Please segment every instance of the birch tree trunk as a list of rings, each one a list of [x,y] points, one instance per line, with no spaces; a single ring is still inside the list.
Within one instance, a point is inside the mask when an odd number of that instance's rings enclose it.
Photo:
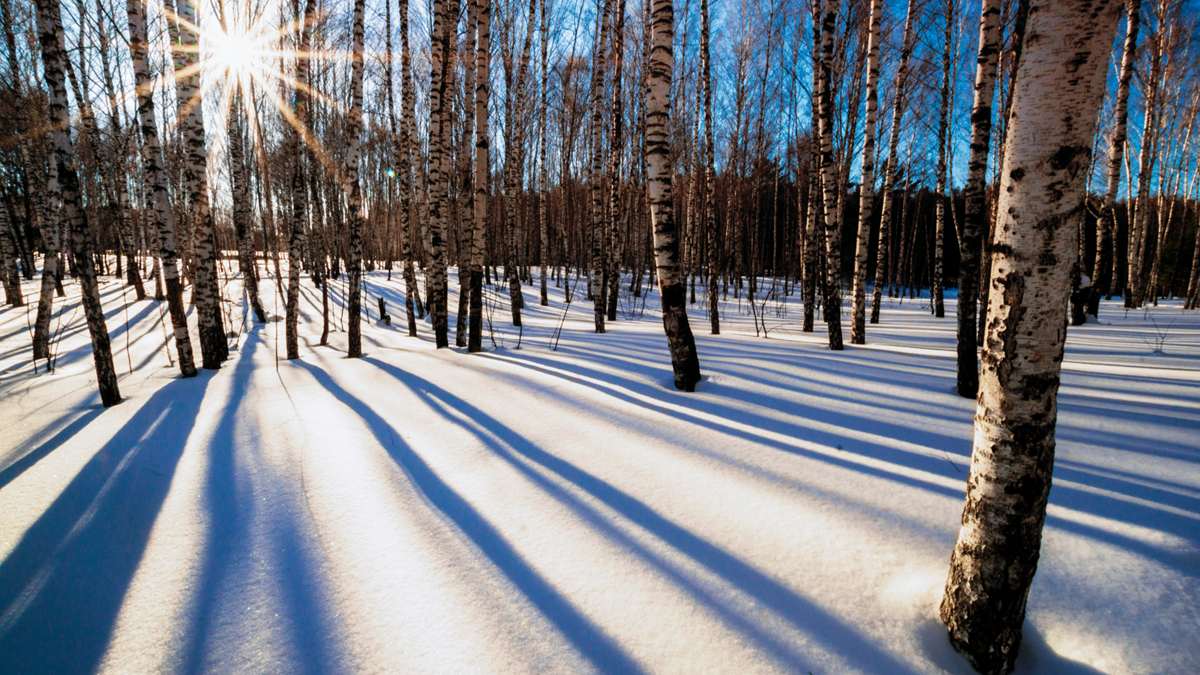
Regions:
[[[605,333],[605,306],[604,293],[607,286],[604,276],[605,268],[605,249],[604,245],[607,220],[605,214],[603,195],[603,144],[602,140],[603,126],[602,102],[604,85],[604,73],[607,67],[606,58],[606,45],[610,28],[610,17],[613,0],[597,0],[598,11],[602,12],[593,66],[592,91],[592,136],[591,201],[592,205],[591,222],[591,273],[590,284],[593,293],[594,309],[594,327],[596,333]]]
[[[185,114],[182,124],[186,140],[185,183],[193,221],[196,246],[196,270],[193,290],[198,319],[202,366],[207,369],[218,369],[229,353],[220,306],[221,301],[216,272],[217,255],[213,216],[210,208],[207,173],[207,152],[200,87],[198,19],[195,8],[195,0],[180,0],[177,5],[182,53],[177,55],[177,83],[179,98]]]
[[[613,56],[613,70],[612,101],[610,112],[611,124],[609,143],[609,161],[607,172],[609,183],[609,195],[605,271],[604,275],[607,286],[603,295],[606,303],[607,320],[615,321],[619,288],[619,236],[620,164],[623,145],[623,123],[622,90],[624,50],[625,6],[623,2],[614,2],[615,23],[611,37]]]
[[[975,415],[973,456],[961,526],[940,611],[952,643],[981,673],[1008,673],[1015,665],[1030,584],[1036,570],[1054,459],[1057,393],[1066,331],[1066,308],[1073,262],[1077,253],[1075,218],[1083,203],[1095,121],[1103,98],[1107,60],[1120,10],[1119,0],[1035,0],[1031,5],[1006,144],[997,226],[993,241],[990,303],[979,396]]]
[[[840,190],[838,173],[834,166],[833,149],[833,107],[831,86],[833,49],[833,33],[841,0],[823,0],[819,126],[820,164],[824,202],[824,235],[826,258],[826,274],[823,301],[823,313],[827,327],[829,348],[834,351],[843,349],[841,326],[840,222],[838,211],[841,205],[837,195]]]
[[[235,81],[230,104],[227,134],[229,143],[235,232],[238,239],[239,263],[243,284],[256,320],[260,323],[266,323],[266,314],[260,299],[258,289],[258,277],[251,225],[253,216],[249,195],[249,187],[246,172],[246,158],[244,146],[245,128],[243,123],[246,113],[240,83]]]
[[[484,237],[488,202],[489,151],[490,147],[488,117],[489,98],[491,7],[490,0],[468,0],[478,2],[476,34],[475,125],[475,138],[474,213],[470,256],[471,270],[471,296],[468,344],[468,352],[473,353],[481,351],[483,272]]]
[[[349,199],[349,240],[347,317],[348,321],[348,358],[362,358],[361,327],[361,310],[363,205],[358,165],[361,157],[361,142],[364,52],[364,22],[365,0],[355,0],[353,18],[353,36],[351,74],[351,105],[348,123],[348,145],[346,155],[346,177]]]
[[[887,264],[890,256],[889,243],[891,226],[893,195],[897,169],[897,155],[900,129],[905,109],[906,88],[913,46],[914,34],[913,28],[916,11],[915,0],[909,0],[902,47],[895,83],[896,90],[892,124],[890,132],[888,157],[884,170],[884,181],[882,187],[882,203],[876,267],[870,323],[875,324],[879,322],[883,287],[887,278]]]
[[[882,0],[872,0],[870,8],[867,60],[866,103],[863,152],[861,158],[861,181],[859,197],[859,218],[856,241],[853,287],[851,338],[851,344],[866,344],[865,316],[866,298],[865,294],[870,232],[870,216],[873,210],[875,171],[875,149],[878,100],[879,52],[882,18]]]
[[[1161,24],[1156,27],[1152,24],[1150,38],[1150,73],[1141,79],[1145,88],[1143,95],[1144,101],[1143,128],[1139,155],[1136,206],[1129,219],[1130,224],[1128,274],[1124,304],[1127,309],[1141,306],[1144,300],[1145,284],[1145,264],[1151,182],[1158,155],[1158,135],[1161,107],[1161,79],[1163,75],[1163,38],[1164,28]],[[1161,21],[1165,14],[1164,7],[1169,0],[1159,0],[1159,16]],[[1134,196],[1129,194],[1129,203],[1134,204]]]
[[[940,111],[939,121],[936,201],[936,217],[934,263],[932,290],[935,317],[944,318],[944,271],[943,267],[946,208],[948,199],[947,190],[947,155],[949,142],[948,133],[952,31],[954,16],[952,0],[946,0],[944,11],[945,22]]]
[[[289,131],[288,136],[293,163],[291,191],[292,203],[292,221],[289,239],[287,296],[285,322],[286,359],[299,359],[298,338],[300,266],[305,246],[308,215],[308,202],[305,166],[307,159],[311,167],[312,151],[308,148],[309,102],[308,54],[310,50],[312,30],[316,17],[316,0],[307,0],[302,18],[299,12],[299,0],[293,0],[293,12],[301,22],[300,41],[298,47],[292,96],[295,131]]]
[[[957,392],[963,397],[974,398],[978,388],[978,334],[976,314],[979,291],[981,238],[987,224],[985,185],[992,126],[991,119],[1000,44],[999,20],[1001,0],[984,0],[981,10],[979,47],[976,66],[968,174],[964,190],[965,212],[960,239],[960,270],[957,312]]]
[[[648,75],[646,89],[646,165],[656,267],[662,301],[663,322],[673,365],[675,388],[691,393],[701,376],[694,339],[686,313],[685,287],[680,278],[679,247],[673,213],[672,184],[673,173],[669,140],[671,85],[673,70],[673,41],[674,17],[672,0],[653,0],[651,22],[651,50],[648,56]]]
[[[1122,164],[1125,160],[1128,120],[1128,107],[1130,86],[1135,66],[1137,40],[1140,23],[1140,10],[1141,0],[1126,0],[1127,25],[1117,90],[1115,126],[1110,149],[1107,183],[1101,214],[1098,222],[1095,269],[1088,312],[1097,317],[1100,297],[1105,295],[1111,298],[1112,290],[1116,285],[1113,261],[1113,237],[1115,226],[1115,204],[1120,182]]]
[[[16,262],[17,254],[15,249],[16,237],[16,228],[11,225],[8,208],[0,202],[0,258],[2,258],[3,268],[0,272],[3,276],[6,304],[15,307],[24,306],[20,285],[20,275]]]
[[[74,165],[73,149],[70,134],[70,119],[63,71],[65,55],[61,38],[62,26],[59,3],[54,0],[36,0],[36,23],[44,70],[44,80],[47,89],[50,127],[46,132],[50,140],[56,171],[47,187],[48,194],[58,195],[61,201],[59,216],[72,238],[72,257],[81,288],[81,300],[90,337],[95,368],[102,405],[106,408],[119,403],[121,399],[111,351],[111,347],[93,264],[92,236],[80,198],[79,180]]]
[[[403,274],[406,292],[406,317],[409,337],[417,337],[415,302],[419,303],[419,299],[411,247],[414,174],[413,159],[415,104],[415,91],[412,75],[411,53],[409,45],[408,0],[400,0],[398,9],[401,35],[402,103],[402,127],[397,162],[400,179],[400,224],[401,256],[403,260]]]
[[[547,217],[547,202],[549,190],[548,177],[547,152],[548,141],[547,137],[548,85],[547,59],[548,55],[549,26],[545,0],[540,0],[541,26],[541,103],[538,114],[538,137],[540,141],[539,174],[538,182],[539,186],[538,205],[539,210],[540,258],[540,306],[548,306],[547,281],[547,267],[549,260],[549,237]]]
[[[121,105],[113,81],[109,55],[110,45],[105,20],[105,9],[99,0],[96,3],[97,13],[96,23],[97,45],[101,58],[102,71],[110,112],[110,135],[117,140],[110,179],[117,198],[117,226],[119,240],[127,258],[126,275],[127,284],[134,287],[136,300],[145,300],[146,294],[137,259],[138,246],[133,226],[127,180],[126,140],[121,117]]]
[[[714,336],[720,333],[719,312],[717,292],[719,252],[715,211],[715,185],[716,181],[712,101],[712,83],[710,45],[710,20],[708,0],[701,0],[701,16],[702,20],[701,49],[702,86],[705,142],[705,182],[706,186],[704,218],[704,228],[707,239],[707,297],[711,332]]]
[[[143,169],[153,208],[147,216],[153,218],[152,232],[157,233],[162,274],[165,282],[168,307],[181,375],[184,379],[197,375],[183,300],[183,294],[176,253],[174,220],[162,166],[162,154],[155,117],[152,82],[147,64],[148,44],[144,0],[126,0],[130,37],[130,50],[135,79],[138,117],[142,140],[141,149]]]
[[[447,9],[445,0],[434,0],[433,45],[432,70],[429,99],[430,111],[429,134],[429,172],[427,185],[429,206],[428,239],[430,263],[427,269],[427,300],[437,348],[448,347],[446,256],[445,238],[446,208],[449,166],[444,127],[449,124],[449,106],[447,101],[450,52],[449,28],[454,22]]]

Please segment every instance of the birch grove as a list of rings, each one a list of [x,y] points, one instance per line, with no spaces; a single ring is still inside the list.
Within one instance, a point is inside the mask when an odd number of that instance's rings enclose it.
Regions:
[[[116,301],[127,314],[157,311],[163,327],[158,343],[181,379],[219,368],[250,335],[280,321],[279,368],[299,367],[320,348],[358,359],[372,352],[382,331],[395,331],[468,368],[510,349],[555,349],[563,331],[588,331],[612,345],[660,311],[665,341],[650,358],[680,393],[719,396],[700,373],[707,348],[752,322],[754,339],[785,341],[802,367],[813,344],[857,358],[856,344],[890,350],[900,312],[916,307],[956,334],[939,355],[956,358],[953,391],[976,402],[966,503],[940,613],[953,643],[980,672],[1007,672],[1014,665],[1053,469],[1057,390],[1065,336],[1103,330],[1098,323],[1066,326],[1071,302],[1098,318],[1100,307],[1200,309],[1200,13],[1192,0],[835,0],[742,2],[490,0],[293,0],[284,3],[117,0],[0,0],[5,55],[0,66],[0,279],[8,312],[27,312],[29,359],[45,372],[56,370],[63,318],[78,305],[86,320],[101,404],[119,403],[122,347],[109,339]],[[455,349],[450,349],[448,310],[458,303]],[[693,336],[691,322],[705,320],[710,330]]]

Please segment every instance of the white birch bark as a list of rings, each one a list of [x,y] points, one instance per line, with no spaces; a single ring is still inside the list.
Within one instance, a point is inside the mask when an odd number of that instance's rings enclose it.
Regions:
[[[957,307],[957,374],[956,385],[959,395],[974,399],[978,388],[978,334],[976,314],[979,291],[981,238],[987,224],[985,201],[985,184],[992,125],[991,121],[1000,46],[1000,0],[984,0],[981,9],[979,47],[977,57],[971,122],[972,126],[967,180],[963,190],[965,209],[960,246],[960,271]]]
[[[361,310],[363,205],[358,165],[361,157],[361,143],[364,51],[364,22],[365,0],[355,0],[353,15],[352,59],[351,72],[351,104],[348,122],[348,145],[346,153],[346,189],[349,201],[348,210],[349,235],[347,320],[348,328],[348,358],[362,358],[361,331]]]
[[[90,337],[96,374],[102,405],[108,407],[119,403],[121,399],[112,357],[110,342],[93,265],[93,244],[86,213],[81,205],[79,181],[75,168],[66,90],[63,72],[65,56],[62,39],[60,4],[54,0],[36,0],[37,31],[44,70],[44,80],[47,88],[50,127],[47,132],[53,151],[53,162],[57,170],[47,187],[48,194],[58,195],[62,203],[58,215],[72,238],[71,252],[81,288],[81,300]]]
[[[646,144],[645,159],[657,275],[662,299],[664,327],[672,360],[675,388],[684,391],[693,392],[701,377],[695,344],[686,313],[685,287],[680,278],[679,247],[673,209],[672,190],[673,171],[669,137],[674,25],[673,0],[653,0],[651,22],[651,49],[648,58],[648,73],[645,97],[646,103]]]
[[[207,169],[207,153],[200,86],[199,47],[198,19],[194,0],[179,0],[177,8],[182,49],[176,56],[177,89],[184,115],[182,125],[185,134],[187,154],[184,173],[195,236],[196,266],[193,292],[198,318],[202,367],[216,370],[229,354],[220,307],[220,296],[216,273],[216,246],[213,216],[210,208]]]
[[[1114,210],[1120,183],[1122,164],[1125,160],[1130,86],[1135,66],[1136,50],[1140,19],[1141,0],[1126,0],[1126,32],[1119,75],[1115,114],[1115,125],[1110,148],[1106,189],[1097,231],[1096,260],[1092,282],[1093,293],[1089,303],[1089,312],[1098,317],[1099,300],[1102,294],[1111,297],[1115,282],[1113,259],[1113,236],[1115,224]]]
[[[992,243],[992,262],[986,339],[974,428],[973,452],[962,522],[940,611],[953,644],[982,673],[1009,673],[1015,665],[1029,589],[1036,569],[1053,465],[1057,395],[1066,329],[1066,304],[1077,250],[1075,216],[1082,208],[1095,122],[1103,96],[1107,61],[1120,9],[1119,0],[1035,0],[1031,4],[1007,136],[996,231]]]
[[[895,82],[896,89],[892,125],[889,136],[888,158],[884,168],[884,180],[881,191],[882,197],[880,228],[878,242],[877,258],[870,323],[875,324],[879,322],[883,287],[887,278],[888,264],[890,254],[889,243],[892,217],[893,191],[895,185],[897,169],[897,155],[901,125],[905,110],[906,89],[914,38],[913,27],[917,9],[915,0],[909,0],[900,59]]]
[[[138,119],[142,138],[141,149],[143,169],[153,208],[148,215],[154,220],[151,229],[158,237],[158,256],[166,288],[166,296],[181,376],[187,378],[197,374],[183,300],[183,293],[176,253],[174,220],[162,167],[162,154],[154,111],[153,86],[147,62],[148,44],[144,0],[126,0],[130,37],[130,50],[135,79]]]
[[[866,282],[870,232],[870,216],[873,211],[875,171],[875,152],[878,99],[879,57],[879,43],[881,35],[882,13],[882,0],[872,0],[869,18],[869,31],[867,55],[866,102],[863,151],[861,157],[861,181],[859,195],[859,218],[856,241],[853,286],[851,337],[851,344],[866,344]]]
[[[490,147],[488,117],[489,108],[491,5],[490,0],[476,0],[478,4],[475,51],[476,80],[474,121],[475,125],[474,209],[470,258],[471,272],[471,298],[468,343],[468,351],[474,353],[482,350],[482,307],[484,239],[488,203],[489,151]]]

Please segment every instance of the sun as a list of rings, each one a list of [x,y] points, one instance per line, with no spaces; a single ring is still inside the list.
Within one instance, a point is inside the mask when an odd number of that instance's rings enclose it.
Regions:
[[[242,81],[249,76],[264,73],[269,67],[267,60],[274,51],[261,34],[232,28],[228,31],[214,31],[209,34],[211,55],[207,63],[208,69],[223,73],[237,74]]]

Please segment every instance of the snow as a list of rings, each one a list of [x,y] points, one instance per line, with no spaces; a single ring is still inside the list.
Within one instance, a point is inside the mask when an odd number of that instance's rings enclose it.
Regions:
[[[704,378],[693,394],[675,392],[654,293],[641,311],[624,291],[621,317],[598,336],[581,285],[564,317],[562,290],[551,286],[550,307],[538,307],[536,287],[525,287],[525,329],[509,326],[504,289],[489,289],[485,354],[434,349],[427,321],[416,340],[405,334],[401,274],[368,274],[363,360],[346,360],[341,282],[334,284],[331,346],[320,347],[320,293],[304,278],[301,361],[283,360],[283,320],[254,326],[237,280],[225,269],[228,325],[238,333],[237,350],[221,370],[183,381],[168,360],[165,303],[133,300],[132,291],[106,277],[101,286],[124,403],[101,409],[76,285],[56,311],[57,369],[29,362],[33,307],[0,311],[0,673],[396,673],[644,672],[971,673],[949,644],[936,612],[961,514],[975,405],[954,393],[954,298],[942,320],[930,316],[927,299],[889,300],[880,325],[867,327],[869,344],[831,353],[823,331],[801,333],[799,295],[761,303],[768,338],[757,337],[745,300],[723,300],[722,336],[709,336],[702,302],[689,306]],[[1059,408],[1057,461],[1039,568],[1030,596],[1018,673],[1200,673],[1200,666],[1200,312],[1183,313],[1178,300],[1126,313],[1116,301],[1103,303],[1100,322],[1069,329]],[[272,318],[284,312],[265,269],[260,289]],[[376,322],[379,295],[387,298],[392,327]],[[451,331],[458,286],[452,270]],[[36,301],[37,279],[23,288]],[[558,350],[548,348],[561,321]]]

